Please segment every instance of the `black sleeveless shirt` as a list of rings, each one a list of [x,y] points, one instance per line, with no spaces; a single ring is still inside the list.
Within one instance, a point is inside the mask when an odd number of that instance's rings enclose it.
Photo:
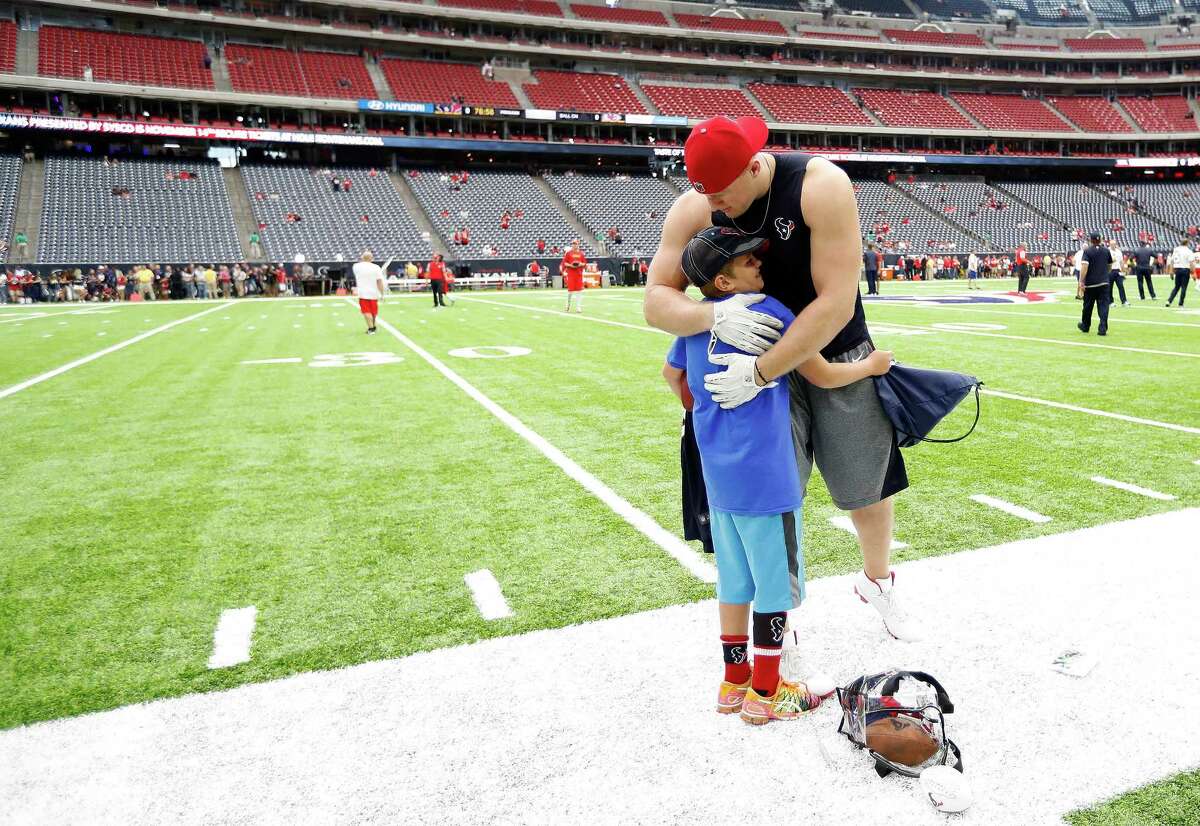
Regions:
[[[810,231],[801,214],[801,196],[807,164],[813,156],[799,153],[773,154],[776,164],[769,193],[756,200],[735,222],[718,210],[711,213],[713,226],[726,226],[770,239],[766,251],[760,250],[759,256],[763,263],[764,293],[778,300],[797,315],[817,297],[811,273]],[[852,318],[820,352],[825,358],[831,359],[850,350],[870,338],[860,297],[856,292],[854,313]]]

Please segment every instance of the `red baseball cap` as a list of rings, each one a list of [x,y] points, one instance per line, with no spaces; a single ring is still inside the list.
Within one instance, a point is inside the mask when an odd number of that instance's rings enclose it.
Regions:
[[[769,130],[761,118],[750,116],[732,120],[721,115],[701,122],[695,126],[685,143],[684,156],[688,179],[699,193],[711,194],[723,191],[741,174],[755,154],[765,146]]]

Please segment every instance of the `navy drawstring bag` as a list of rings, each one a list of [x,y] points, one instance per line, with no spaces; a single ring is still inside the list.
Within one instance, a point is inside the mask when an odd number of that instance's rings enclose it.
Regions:
[[[910,447],[922,441],[936,443],[953,443],[966,438],[978,424],[980,413],[979,387],[983,384],[975,377],[957,372],[920,368],[894,363],[888,373],[873,377],[882,407],[893,424],[898,447]],[[962,435],[952,439],[929,439],[926,435],[969,394],[974,388],[976,397],[976,415],[970,429]]]

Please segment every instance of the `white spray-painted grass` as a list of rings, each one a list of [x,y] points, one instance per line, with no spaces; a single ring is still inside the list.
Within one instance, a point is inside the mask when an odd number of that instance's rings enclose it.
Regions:
[[[999,510],[1022,519],[1039,524],[1051,521],[1050,517],[1007,501],[984,494],[975,494],[968,497],[973,501]]]
[[[525,306],[517,303],[497,301],[473,297],[464,299],[464,301],[475,302],[540,313],[549,314],[602,324],[652,333],[670,335],[663,331],[653,327],[622,322],[574,313],[569,313],[538,306]]]
[[[1182,432],[1194,434],[1200,434],[1200,428],[1153,420],[1047,400],[986,388],[980,388],[982,394],[1003,398],[1091,415]]]
[[[0,391],[0,398],[4,398],[90,362],[134,344],[154,335],[213,312],[227,305],[218,305],[201,312],[181,318],[142,333],[133,337],[34,377],[18,384],[11,386]]]
[[[850,517],[843,515],[830,516],[828,521],[832,526],[857,536],[856,530]],[[889,549],[893,551],[909,547],[906,543],[900,542],[893,539]]]
[[[291,357],[287,358],[279,358],[255,360],[249,360],[241,362],[239,364],[248,365],[273,364],[283,364],[300,363],[304,360],[299,357]]]
[[[214,635],[213,651],[206,666],[210,669],[226,668],[249,661],[251,644],[256,621],[257,611],[255,605],[236,609],[226,609],[221,614]]]
[[[504,596],[498,582],[490,570],[486,569],[481,569],[465,575],[464,579],[471,592],[474,601],[482,617],[488,621],[512,617],[513,613]]]
[[[801,720],[755,728],[713,710],[720,669],[714,600],[273,681],[0,731],[0,797],[12,822],[68,822],[159,823],[272,822],[291,817],[311,822],[444,823],[729,824],[730,801],[746,802],[748,783],[781,822],[910,826],[1061,824],[1062,814],[1196,766],[1200,724],[1188,690],[1149,691],[1155,686],[1189,686],[1200,680],[1200,630],[1192,580],[1177,573],[1192,563],[1192,539],[1200,529],[1199,508],[903,564],[896,579],[909,604],[937,630],[923,643],[901,644],[887,637],[875,613],[853,597],[849,576],[811,581],[800,617],[802,654],[840,683],[894,665],[926,669],[944,683],[957,709],[947,720],[949,735],[960,745],[976,804],[952,821],[934,811],[913,779],[876,777],[868,758],[835,732],[839,715],[832,701]],[[1090,676],[1077,680],[1049,669],[1054,656],[1077,638],[1090,638],[1100,659]],[[455,675],[451,695],[431,688],[431,675]],[[774,769],[746,774],[768,754]],[[669,698],[654,702],[653,686],[669,686]],[[1129,566],[1129,548],[1138,547],[1137,566]]]
[[[1174,495],[1163,493],[1131,483],[1111,479],[1101,476],[1094,476],[1090,478],[1093,482],[1161,501],[1172,501],[1176,499]]]
[[[682,539],[663,528],[646,513],[637,508],[549,442],[465,380],[441,361],[426,351],[383,319],[378,319],[378,325],[415,353],[548,459],[629,524],[662,549],[701,581],[715,584],[716,570],[713,564],[701,558],[699,554]]]
[[[1177,357],[1200,359],[1200,353],[1192,353],[1094,343],[1077,340],[1054,339],[993,332],[960,329],[958,330],[937,330],[937,332],[953,335],[971,335],[1065,346],[1108,350]],[[894,326],[916,329],[935,329],[930,326],[898,324],[893,322]]]

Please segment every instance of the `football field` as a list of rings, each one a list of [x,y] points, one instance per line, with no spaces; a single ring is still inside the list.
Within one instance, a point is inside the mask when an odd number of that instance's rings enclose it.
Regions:
[[[0,729],[565,626],[712,599],[712,562],[680,539],[679,406],[659,375],[671,337],[644,325],[640,289],[587,290],[583,314],[565,314],[562,291],[463,292],[453,306],[434,311],[423,294],[386,299],[379,334],[368,336],[350,299],[0,307],[0,410],[8,427],[3,461],[6,496],[0,583]],[[970,372],[986,384],[978,430],[963,442],[904,451],[912,486],[896,499],[897,564],[1200,507],[1200,309],[1165,309],[1160,300],[1113,308],[1107,338],[1077,331],[1079,306],[1067,281],[1033,281],[1030,299],[1012,297],[1013,281],[988,281],[981,293],[956,284],[883,284],[883,298],[865,303],[875,342],[904,363]],[[815,473],[804,506],[804,554],[810,579],[850,573],[861,564],[856,543]],[[223,613],[253,606],[248,625],[232,635],[233,665],[216,667]],[[969,427],[976,410],[970,398],[934,434],[953,437]],[[1121,577],[1137,569],[1144,548],[1129,547]],[[717,673],[709,662],[696,662],[697,681]]]

